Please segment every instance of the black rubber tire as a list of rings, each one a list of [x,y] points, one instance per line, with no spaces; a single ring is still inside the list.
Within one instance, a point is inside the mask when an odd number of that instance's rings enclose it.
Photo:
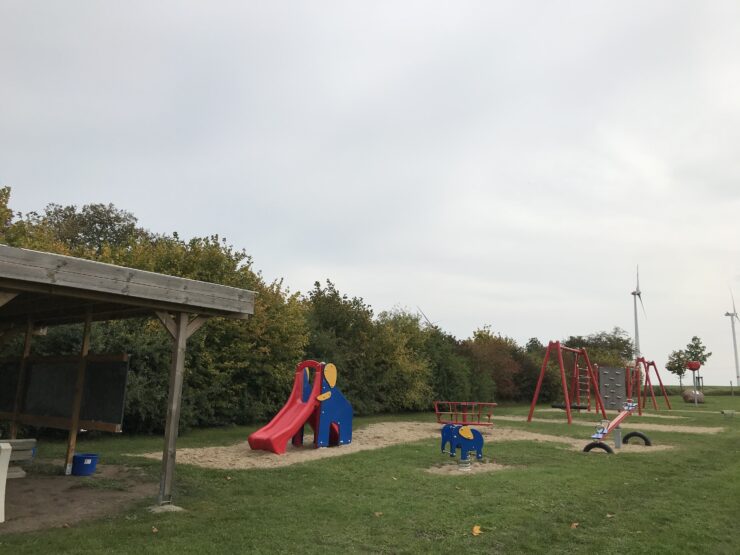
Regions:
[[[611,447],[605,443],[596,441],[590,443],[584,447],[583,452],[590,452],[591,450],[596,448],[604,450],[607,454],[614,454],[614,453]]]
[[[624,444],[628,444],[631,438],[639,438],[643,440],[645,446],[651,446],[652,444],[650,439],[644,434],[638,431],[634,431],[625,435],[622,440]]]

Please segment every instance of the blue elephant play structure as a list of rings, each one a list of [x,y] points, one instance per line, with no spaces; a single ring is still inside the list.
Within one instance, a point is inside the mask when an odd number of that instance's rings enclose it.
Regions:
[[[443,454],[449,452],[450,456],[454,458],[458,448],[461,452],[460,461],[468,461],[470,451],[476,453],[476,459],[481,460],[483,457],[483,436],[479,431],[466,425],[446,424],[441,431],[441,450]],[[449,444],[449,451],[445,451],[445,447]]]

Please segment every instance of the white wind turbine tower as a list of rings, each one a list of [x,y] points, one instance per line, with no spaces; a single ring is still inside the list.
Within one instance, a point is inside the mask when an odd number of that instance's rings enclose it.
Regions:
[[[637,303],[638,297],[644,313],[645,312],[644,305],[642,301],[639,283],[639,265],[637,266],[636,285],[636,289],[630,293],[633,297],[634,309],[634,324],[635,332],[634,343],[635,359],[639,358],[641,354],[640,348]]]
[[[733,312],[726,312],[724,316],[730,317],[732,333],[733,344],[734,352],[734,358],[736,373],[736,386],[740,384],[740,366],[738,362],[738,354],[736,337],[735,330],[735,319],[739,319],[737,320],[740,321],[735,305],[734,296],[731,291],[733,308]]]

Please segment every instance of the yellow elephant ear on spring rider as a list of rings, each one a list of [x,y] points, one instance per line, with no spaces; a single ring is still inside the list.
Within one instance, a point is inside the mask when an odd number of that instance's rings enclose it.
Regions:
[[[462,437],[470,440],[474,437],[470,427],[468,426],[463,426],[459,429],[458,434]]]

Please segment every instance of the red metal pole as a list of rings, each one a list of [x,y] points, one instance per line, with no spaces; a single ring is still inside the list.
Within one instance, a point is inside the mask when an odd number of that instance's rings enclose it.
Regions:
[[[655,367],[655,372],[659,382],[661,390],[664,396],[667,406],[669,410],[672,410],[672,408],[666,391],[657,369],[657,366],[655,366],[655,362],[653,360],[653,364]]]
[[[568,424],[572,424],[572,416],[570,404],[570,399],[568,394],[567,381],[564,364],[563,357],[563,352],[559,342],[556,342],[556,346],[558,355],[558,360],[561,377],[561,382],[563,390],[565,401],[565,408],[567,416]]]
[[[650,370],[650,365],[649,362],[646,366],[646,383],[650,384],[649,390],[653,405],[655,411],[659,410],[653,388],[652,383],[649,376]]]
[[[531,422],[536,403],[537,402],[546,369],[550,354],[550,350],[553,344],[552,340],[548,345],[544,358],[540,374],[533,397],[527,421]]]

